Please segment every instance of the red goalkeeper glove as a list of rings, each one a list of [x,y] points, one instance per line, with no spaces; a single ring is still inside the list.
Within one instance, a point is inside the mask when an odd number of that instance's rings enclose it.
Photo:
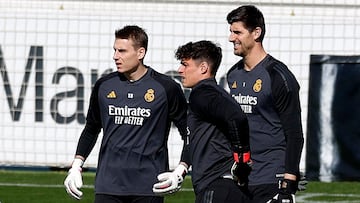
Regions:
[[[233,155],[234,159],[234,163],[231,169],[231,173],[235,181],[236,180],[240,186],[244,186],[248,184],[248,177],[252,169],[251,166],[250,151],[246,150],[241,150],[244,152],[234,152]]]

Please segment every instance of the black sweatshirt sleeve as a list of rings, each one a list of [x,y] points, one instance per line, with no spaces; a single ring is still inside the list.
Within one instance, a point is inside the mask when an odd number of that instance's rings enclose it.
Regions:
[[[76,155],[80,155],[86,159],[89,155],[95,145],[96,142],[101,129],[100,111],[98,103],[98,96],[99,83],[101,82],[97,82],[95,85],[93,90],[91,94],[89,107],[86,120],[86,124],[80,136],[77,147],[76,151]]]
[[[302,129],[301,118],[301,112],[299,94],[299,86],[294,76],[288,72],[283,71],[275,66],[273,70],[270,75],[272,79],[272,92],[275,102],[276,108],[280,118],[285,135],[286,139],[286,147],[285,168],[285,172],[299,176],[299,167],[301,155],[302,150],[304,141]]]
[[[169,118],[174,124],[177,128],[184,142],[183,148],[180,161],[187,163],[189,166],[191,165],[190,160],[190,156],[188,152],[188,147],[189,148],[187,140],[187,111],[188,105],[184,94],[179,84],[169,77],[165,77],[153,70],[154,77],[158,82],[162,84],[166,91],[169,108],[168,107],[169,114]]]
[[[207,85],[202,85],[192,90],[193,91],[190,98],[190,107],[192,111],[197,113],[201,118],[217,126],[225,135],[229,140],[233,146],[241,146],[241,147],[249,145],[249,128],[247,118],[245,114],[241,109],[241,108],[228,93],[224,91],[220,91],[214,87]]]
[[[186,163],[190,166],[191,165],[190,160],[189,147],[189,143],[187,137],[187,106],[187,102],[185,97],[180,86],[176,84],[168,98],[170,107],[169,108],[169,115],[174,124],[177,128],[181,136],[184,143],[183,144],[183,148],[181,156],[180,161]]]

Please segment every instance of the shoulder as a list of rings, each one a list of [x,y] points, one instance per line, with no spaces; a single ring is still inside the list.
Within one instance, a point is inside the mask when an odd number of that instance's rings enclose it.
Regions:
[[[275,75],[280,76],[285,79],[290,77],[290,78],[294,79],[293,76],[294,78],[293,74],[285,64],[279,60],[274,58],[275,57],[269,56],[269,58],[265,65],[266,70],[268,71],[270,75],[275,76]]]
[[[288,88],[292,89],[293,88],[298,88],[298,83],[296,78],[294,75],[284,63],[279,60],[275,59],[274,57],[270,56],[269,60],[267,61],[266,68],[265,68],[269,74],[271,80],[273,85],[275,84],[284,85]]]
[[[150,77],[152,78],[166,89],[169,89],[180,88],[180,86],[174,79],[169,76],[162,73],[160,73],[153,69],[149,67],[148,66],[150,73]]]
[[[216,85],[210,83],[206,83],[202,82],[202,83],[198,85],[194,88],[193,87],[192,92],[196,93],[207,94],[215,92],[219,91],[218,90]]]
[[[232,72],[243,69],[244,66],[243,61],[242,59],[239,61],[231,67],[227,73],[227,75],[230,75]]]
[[[102,84],[106,81],[110,80],[114,78],[119,77],[119,73],[116,71],[114,72],[112,72],[101,77],[95,82],[94,89],[96,89]]]
[[[209,81],[203,81],[192,89],[189,99],[189,100],[194,101],[211,101],[214,97],[222,95],[221,94],[221,92],[218,86],[213,82],[208,80]]]

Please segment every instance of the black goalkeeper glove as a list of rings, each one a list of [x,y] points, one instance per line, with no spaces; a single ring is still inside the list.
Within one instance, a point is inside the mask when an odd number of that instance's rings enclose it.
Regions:
[[[298,182],[293,180],[283,179],[285,180],[280,181],[280,186],[278,194],[277,194],[270,200],[266,202],[268,203],[296,203],[295,198],[295,194],[298,188]]]
[[[237,181],[240,186],[246,186],[248,183],[248,177],[252,169],[251,166],[250,152],[248,147],[246,148],[244,148],[240,147],[236,149],[236,152],[233,152],[234,162],[234,163],[231,169],[231,173],[233,177],[234,180]]]

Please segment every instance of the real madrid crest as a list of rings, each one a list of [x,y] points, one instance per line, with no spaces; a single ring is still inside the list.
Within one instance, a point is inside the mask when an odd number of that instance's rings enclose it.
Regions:
[[[254,92],[260,92],[262,87],[262,80],[261,79],[257,79],[254,84],[253,87]]]
[[[148,89],[144,96],[145,101],[148,102],[152,102],[155,98],[155,93],[154,95],[155,91],[152,89]]]

